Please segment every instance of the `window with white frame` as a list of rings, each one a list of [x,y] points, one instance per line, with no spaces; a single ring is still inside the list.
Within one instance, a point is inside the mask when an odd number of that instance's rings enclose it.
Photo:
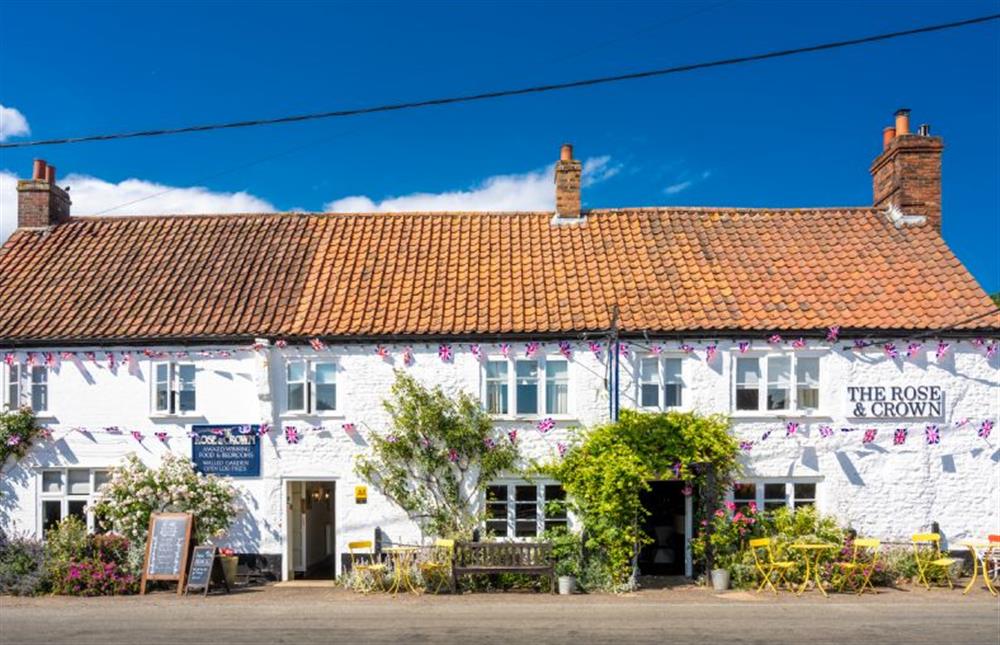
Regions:
[[[736,411],[767,411],[772,412],[817,410],[820,405],[819,387],[820,373],[820,360],[818,356],[805,356],[797,354],[774,354],[763,356],[738,356],[735,360],[734,397]]]
[[[4,386],[5,405],[11,409],[15,409],[27,405],[36,413],[49,411],[49,369],[45,366],[25,366],[16,363],[7,366],[4,374],[5,378]]]
[[[89,531],[96,532],[101,530],[100,523],[90,508],[102,486],[110,480],[110,472],[105,469],[63,468],[42,470],[39,474],[40,482],[40,504],[39,515],[41,522],[40,530],[43,536],[63,519],[72,516],[76,516],[85,522]]]
[[[561,358],[543,358],[489,359],[484,363],[483,390],[483,405],[490,414],[501,415],[531,416],[546,415],[569,415],[569,377],[568,362]]]
[[[312,414],[333,412],[337,410],[336,363],[327,361],[313,361],[302,359],[286,361],[285,368],[286,394],[286,411],[292,413]]]
[[[554,483],[509,482],[487,485],[485,503],[487,532],[497,537],[529,538],[559,527],[566,528],[568,524],[565,502],[566,495],[561,485]]]
[[[156,414],[192,414],[196,409],[197,404],[196,385],[196,368],[194,364],[169,361],[153,362],[152,395],[152,411]]]
[[[638,386],[639,407],[662,410],[680,407],[682,403],[683,379],[682,371],[683,359],[676,357],[661,357],[652,356],[641,358],[639,363]]]
[[[731,493],[731,498],[737,508],[743,508],[754,502],[758,509],[769,510],[784,507],[795,509],[805,506],[814,506],[816,501],[817,481],[785,480],[760,480],[748,482],[739,482],[734,484]]]

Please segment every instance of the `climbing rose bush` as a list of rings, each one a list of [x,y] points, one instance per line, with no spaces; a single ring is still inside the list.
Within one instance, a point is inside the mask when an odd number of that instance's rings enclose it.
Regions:
[[[131,454],[122,465],[113,469],[109,483],[102,487],[99,499],[93,510],[103,526],[135,542],[145,541],[151,514],[155,512],[191,512],[195,518],[194,531],[199,543],[223,535],[241,510],[236,489],[227,481],[211,475],[197,473],[191,460],[177,455],[166,455],[159,468],[151,468]]]

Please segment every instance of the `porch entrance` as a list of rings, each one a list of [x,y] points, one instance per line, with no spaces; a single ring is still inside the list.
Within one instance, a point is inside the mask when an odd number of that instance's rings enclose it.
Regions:
[[[686,550],[687,539],[691,529],[688,517],[690,506],[690,498],[683,495],[684,481],[652,481],[650,490],[642,494],[641,501],[642,505],[649,513],[642,528],[647,535],[652,538],[653,542],[644,546],[639,554],[638,562],[640,576],[678,576],[691,575],[687,565]]]
[[[286,580],[314,579],[319,580],[335,578],[335,481],[286,481],[287,519]]]

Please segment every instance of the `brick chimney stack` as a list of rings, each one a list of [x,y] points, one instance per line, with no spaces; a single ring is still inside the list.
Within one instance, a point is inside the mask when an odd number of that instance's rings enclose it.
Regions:
[[[561,146],[560,159],[557,163],[555,169],[556,205],[556,220],[578,220],[581,216],[581,199],[580,188],[582,169],[582,165],[580,161],[573,159],[573,148],[571,144],[565,144]]]
[[[873,180],[873,202],[875,207],[888,207],[891,203],[906,215],[921,215],[926,217],[927,224],[941,231],[941,165],[943,142],[941,137],[931,136],[929,126],[921,125],[918,134],[910,133],[909,109],[899,109],[895,116],[895,125],[885,128],[883,132],[883,151],[874,161],[870,170]]]
[[[55,225],[69,220],[71,202],[67,191],[56,185],[56,168],[47,164],[44,160],[34,159],[32,178],[28,180],[18,180],[17,186],[18,198],[18,228],[41,228]]]

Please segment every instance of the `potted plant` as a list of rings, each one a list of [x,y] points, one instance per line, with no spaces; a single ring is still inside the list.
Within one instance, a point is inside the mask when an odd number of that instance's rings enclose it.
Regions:
[[[561,528],[546,533],[545,539],[552,543],[552,554],[554,562],[554,572],[557,577],[559,593],[563,595],[571,595],[577,591],[577,580],[582,567],[581,542],[579,536],[565,529]]]
[[[231,588],[235,586],[236,572],[237,574],[238,558],[232,548],[224,547],[218,550],[220,560],[227,585]]]
[[[693,555],[700,560],[706,560],[707,550],[711,550],[713,567],[709,573],[713,590],[721,592],[729,589],[731,577],[730,573],[734,564],[740,560],[744,540],[750,536],[757,522],[757,508],[752,502],[748,507],[738,510],[733,502],[726,502],[726,509],[717,509],[710,519],[702,521],[702,532],[692,540],[691,546]]]

